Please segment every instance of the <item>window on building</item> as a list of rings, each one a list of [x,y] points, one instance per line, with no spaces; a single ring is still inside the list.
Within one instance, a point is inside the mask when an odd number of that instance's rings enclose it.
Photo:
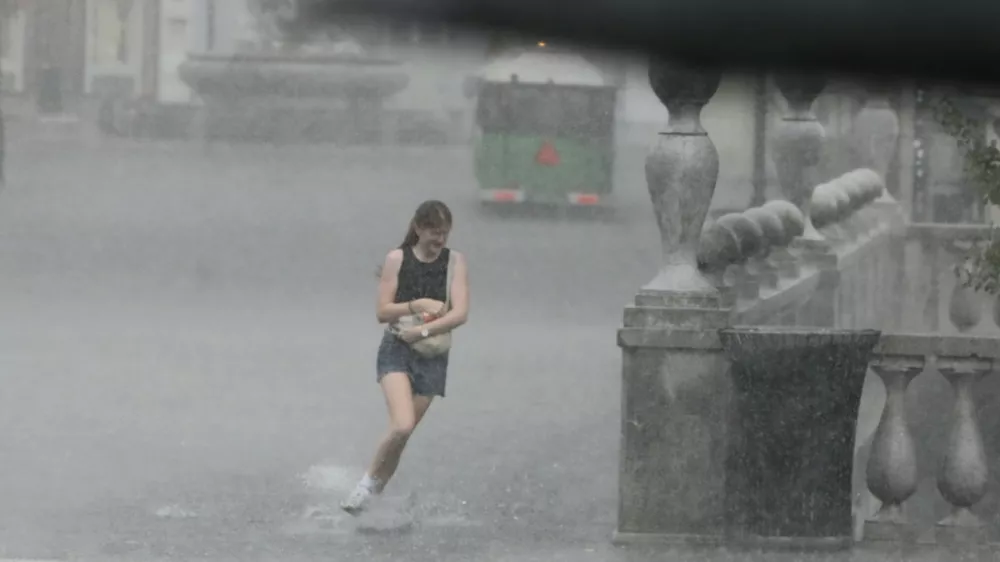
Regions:
[[[91,56],[92,61],[98,64],[124,64],[130,60],[129,27],[129,16],[132,6],[132,1],[112,0],[96,0],[91,6],[90,18],[92,22],[91,27],[93,46]]]

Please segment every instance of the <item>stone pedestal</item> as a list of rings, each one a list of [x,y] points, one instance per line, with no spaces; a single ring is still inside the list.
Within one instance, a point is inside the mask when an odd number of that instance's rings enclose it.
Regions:
[[[658,275],[639,292],[633,306],[627,307],[618,342],[623,351],[622,444],[617,542],[677,541],[682,542],[721,542],[724,535],[725,446],[730,389],[725,362],[716,331],[728,323],[727,299],[704,273],[698,258],[700,238],[718,177],[718,152],[700,122],[700,112],[714,94],[722,77],[718,73],[687,67],[668,61],[650,62],[650,85],[669,111],[669,121],[648,154],[645,167],[648,188],[663,247],[663,261]]]
[[[692,328],[665,329],[627,324],[619,333],[618,342],[623,351],[622,424],[618,519],[615,541],[619,543],[651,542],[721,544],[724,538],[725,482],[725,444],[727,439],[731,389],[727,365],[715,331]],[[656,311],[646,308],[644,318],[656,317]]]

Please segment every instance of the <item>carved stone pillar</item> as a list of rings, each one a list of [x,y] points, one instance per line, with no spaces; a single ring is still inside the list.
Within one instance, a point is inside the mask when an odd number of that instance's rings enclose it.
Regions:
[[[812,106],[826,85],[826,78],[816,75],[777,75],[774,80],[779,90],[787,102],[788,110],[776,128],[773,143],[774,162],[784,196],[803,211],[808,217],[808,206],[812,191],[818,182],[816,167],[819,163],[825,138],[824,128],[813,112]]]
[[[871,83],[866,86],[866,103],[856,117],[853,125],[851,137],[862,167],[874,169],[883,178],[887,177],[896,151],[900,130],[900,122],[896,111],[889,102],[887,95],[889,86],[885,84]],[[882,195],[882,201],[894,201],[893,195],[886,189]]]
[[[665,298],[674,303],[690,302],[717,306],[719,295],[712,283],[698,270],[696,257],[698,240],[715,191],[719,168],[718,152],[702,126],[700,113],[719,87],[722,74],[685,67],[671,62],[653,61],[650,65],[649,76],[652,89],[669,111],[668,125],[647,157],[645,167],[648,188],[660,233],[664,257],[661,271],[641,292]]]
[[[885,405],[877,428],[873,437],[866,473],[867,486],[871,494],[881,502],[881,508],[865,520],[864,535],[866,540],[899,540],[913,537],[915,533],[903,514],[902,505],[917,490],[918,478],[915,444],[909,429],[905,406],[906,390],[911,381],[924,370],[925,356],[880,356],[870,364],[883,383],[886,394]]]
[[[953,511],[937,524],[936,533],[939,543],[951,543],[983,542],[987,539],[985,525],[970,509],[985,496],[988,480],[988,468],[985,450],[976,414],[973,397],[976,383],[994,369],[993,360],[962,357],[939,357],[937,370],[951,383],[955,396],[954,401],[952,427],[938,479],[938,488],[943,497],[953,506]]]

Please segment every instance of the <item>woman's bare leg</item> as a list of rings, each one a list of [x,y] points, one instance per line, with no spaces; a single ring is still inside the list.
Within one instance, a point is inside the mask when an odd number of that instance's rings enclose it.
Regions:
[[[354,516],[361,512],[372,495],[380,493],[397,468],[404,448],[411,434],[426,412],[432,400],[430,397],[414,396],[409,378],[404,372],[387,373],[380,381],[389,411],[390,423],[389,431],[379,444],[375,457],[368,470],[349,497],[341,503],[341,508]]]
[[[432,401],[431,397],[413,395],[409,377],[404,373],[389,373],[382,378],[381,384],[389,413],[390,425],[388,432],[381,441],[367,474],[376,482],[377,487],[376,491],[380,491],[392,477],[398,467],[402,453],[410,436],[424,416]]]

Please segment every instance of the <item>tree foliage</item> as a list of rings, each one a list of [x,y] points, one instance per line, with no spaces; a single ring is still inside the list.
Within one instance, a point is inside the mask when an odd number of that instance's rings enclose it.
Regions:
[[[955,139],[963,155],[965,179],[969,182],[969,187],[977,191],[983,203],[987,205],[1000,205],[1000,152],[995,141],[988,143],[983,130],[983,116],[970,116],[969,110],[963,110],[952,95],[940,95],[933,102],[934,117],[944,131]],[[1000,236],[995,228],[991,228],[989,236],[974,243],[964,263],[957,265],[955,271],[963,285],[992,294],[1000,293]]]

